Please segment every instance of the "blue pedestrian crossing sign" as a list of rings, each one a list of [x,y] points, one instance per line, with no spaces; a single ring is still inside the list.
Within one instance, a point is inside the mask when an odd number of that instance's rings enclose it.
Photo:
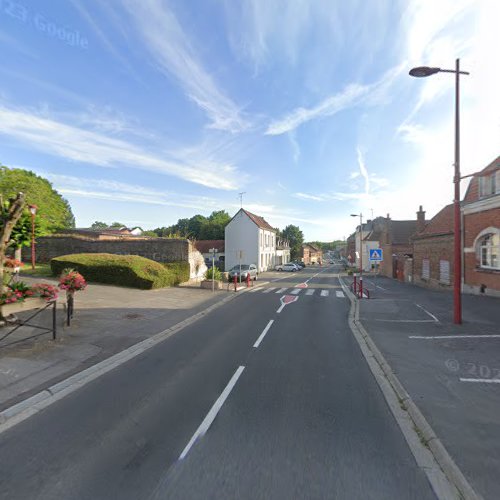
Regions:
[[[383,250],[378,248],[379,249],[369,249],[369,260],[371,261],[378,262],[383,261]]]

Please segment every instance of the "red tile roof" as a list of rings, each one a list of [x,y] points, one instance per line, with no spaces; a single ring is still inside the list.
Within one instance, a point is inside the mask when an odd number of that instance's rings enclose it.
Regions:
[[[208,253],[211,248],[216,248],[218,251],[218,253],[224,253],[225,249],[225,240],[197,240],[195,243],[195,247],[199,252],[204,253]]]
[[[453,233],[453,218],[454,214],[453,207],[453,203],[446,206],[439,212],[428,222],[423,231],[422,231],[415,236],[417,238],[421,238],[429,236],[446,234]]]
[[[267,230],[274,232],[276,232],[276,229],[271,226],[264,218],[256,215],[244,209],[240,209],[240,212],[241,211],[247,215],[259,228]]]

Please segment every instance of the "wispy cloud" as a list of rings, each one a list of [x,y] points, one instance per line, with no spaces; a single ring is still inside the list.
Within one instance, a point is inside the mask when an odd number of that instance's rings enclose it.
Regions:
[[[105,167],[113,167],[122,166],[175,176],[186,181],[218,189],[227,190],[236,189],[241,178],[232,164],[202,160],[192,163],[188,160],[182,162],[171,159],[167,151],[159,151],[154,154],[126,141],[77,127],[28,111],[0,107],[0,133],[17,140],[29,147],[67,159]],[[212,181],[217,177],[217,183]]]
[[[80,177],[38,172],[52,182],[57,190],[64,195],[87,198],[105,200],[128,202],[151,205],[157,205],[186,208],[204,211],[216,209],[219,205],[215,198],[185,195],[179,195],[178,193],[168,192],[138,185],[103,179],[82,178]],[[81,186],[91,186],[91,188],[86,188]]]
[[[370,86],[354,84],[350,84],[339,93],[324,100],[319,104],[311,108],[305,108],[301,107],[296,109],[281,119],[270,123],[266,131],[266,135],[280,135],[293,130],[305,123],[314,119],[334,115],[342,110],[355,105],[369,92]]]
[[[365,193],[368,194],[370,193],[370,179],[364,160],[362,153],[359,147],[357,149],[357,157],[360,174],[363,178],[365,183]]]
[[[204,68],[195,51],[192,44],[172,11],[163,3],[157,0],[143,0],[139,2],[132,0],[124,0],[124,5],[135,22],[140,35],[162,71],[175,78],[180,84],[189,98],[205,111],[212,122],[209,127],[214,129],[238,132],[246,129],[250,126],[242,116],[241,109],[219,89],[210,73]]]
[[[299,192],[293,194],[293,196],[297,198],[305,200],[319,201],[325,201],[325,197],[321,196],[308,194]]]

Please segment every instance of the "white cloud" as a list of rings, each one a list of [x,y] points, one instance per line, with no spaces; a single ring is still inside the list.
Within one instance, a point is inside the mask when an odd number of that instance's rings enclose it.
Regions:
[[[128,202],[151,205],[157,205],[186,208],[206,211],[216,209],[219,205],[216,199],[206,197],[183,195],[133,184],[104,179],[86,178],[42,172],[36,172],[51,181],[59,192],[67,196],[79,197],[104,200]]]
[[[139,2],[134,0],[124,0],[124,4],[135,22],[140,35],[162,71],[174,77],[180,84],[189,98],[205,111],[212,122],[210,128],[235,132],[247,129],[249,125],[241,115],[241,109],[218,88],[213,78],[203,66],[196,54],[192,44],[172,11],[163,3],[157,0],[143,0]]]
[[[363,178],[365,183],[365,193],[368,194],[370,193],[370,179],[364,160],[362,153],[359,147],[357,149],[357,154],[358,164],[360,172],[360,174]]]
[[[325,200],[323,196],[313,195],[308,194],[299,192],[298,192],[293,195],[293,196],[300,199],[306,200],[319,201],[323,201]]]
[[[181,162],[168,159],[168,152],[162,151],[154,154],[128,142],[66,124],[31,112],[0,107],[0,133],[17,140],[32,148],[67,159],[105,167],[116,167],[121,166],[175,176],[186,181],[218,189],[227,190],[236,189],[241,178],[233,165],[226,163],[216,163],[212,160],[200,160],[192,163],[188,160]]]
[[[378,105],[387,101],[390,88],[396,79],[401,73],[403,67],[400,63],[398,66],[390,69],[377,81],[371,84],[363,84],[351,83],[338,93],[325,99],[316,106],[309,108],[305,108],[301,107],[297,108],[283,118],[270,123],[265,133],[267,135],[278,135],[292,131],[305,123],[318,118],[332,116],[343,110],[357,106],[362,103],[366,105]]]

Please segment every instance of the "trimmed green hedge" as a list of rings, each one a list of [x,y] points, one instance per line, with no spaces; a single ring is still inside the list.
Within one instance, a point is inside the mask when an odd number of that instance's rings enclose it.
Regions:
[[[173,286],[189,280],[190,274],[190,267],[188,262],[178,262],[162,264],[143,257],[132,255],[120,255],[101,253],[82,253],[61,256],[52,259],[50,263],[53,274],[57,276],[66,268],[73,268],[82,274],[87,281],[96,282],[145,289],[152,289]]]

